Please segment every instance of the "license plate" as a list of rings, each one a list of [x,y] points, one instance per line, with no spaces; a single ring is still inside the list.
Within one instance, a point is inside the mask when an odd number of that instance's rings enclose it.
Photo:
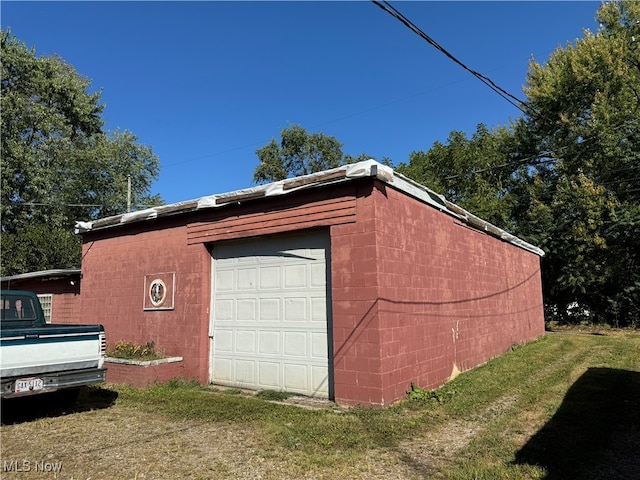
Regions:
[[[35,378],[28,378],[17,380],[15,384],[15,393],[23,393],[25,392],[42,390],[44,387],[44,383],[42,379],[33,377]]]

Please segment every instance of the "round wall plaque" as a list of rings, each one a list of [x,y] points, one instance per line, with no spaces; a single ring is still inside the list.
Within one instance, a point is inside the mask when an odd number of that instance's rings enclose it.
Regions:
[[[149,298],[151,302],[154,307],[160,307],[164,302],[166,298],[167,290],[165,283],[160,279],[156,279],[151,282],[149,289]]]

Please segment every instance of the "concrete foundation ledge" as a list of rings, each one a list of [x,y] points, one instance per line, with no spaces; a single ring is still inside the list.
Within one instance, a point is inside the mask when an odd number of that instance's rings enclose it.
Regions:
[[[185,377],[184,370],[184,363],[182,357],[170,357],[161,359],[146,361],[141,361],[109,357],[105,359],[104,366],[107,370],[106,379],[106,383],[121,384],[127,384],[134,387],[143,388],[154,384],[165,383],[173,379]]]
[[[154,360],[144,361],[111,357],[105,357],[105,363],[113,363],[130,365],[145,366],[152,366],[170,363],[182,362],[184,357],[168,357]]]

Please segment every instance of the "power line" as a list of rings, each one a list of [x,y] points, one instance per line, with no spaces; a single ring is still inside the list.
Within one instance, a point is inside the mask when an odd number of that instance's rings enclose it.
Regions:
[[[512,105],[524,113],[527,114],[531,113],[531,108],[526,103],[499,86],[492,80],[488,77],[470,68],[450,53],[415,25],[396,9],[386,1],[382,2],[372,0],[372,2],[385,11],[399,20],[409,28],[467,71],[477,78]],[[189,159],[172,162],[161,166],[166,167],[173,167],[200,160],[264,144],[259,142],[251,143],[221,151],[203,155]],[[316,126],[320,126],[336,122],[398,102],[403,101],[411,96],[403,98],[359,112],[339,118],[340,119],[323,122]],[[413,96],[422,95],[420,93]]]
[[[15,206],[46,206],[69,207],[103,207],[106,205],[100,204],[75,204],[55,203],[51,203],[29,202],[14,202],[10,205]]]
[[[611,181],[600,184],[603,186],[612,185],[619,185],[627,183],[635,182],[640,181],[640,177],[636,177],[632,178],[624,178]]]
[[[499,86],[492,80],[486,76],[469,67],[445,49],[395,8],[387,1],[370,0],[377,6],[398,20],[415,33],[450,59],[477,78],[512,105],[526,114],[530,114],[530,108],[526,103]]]

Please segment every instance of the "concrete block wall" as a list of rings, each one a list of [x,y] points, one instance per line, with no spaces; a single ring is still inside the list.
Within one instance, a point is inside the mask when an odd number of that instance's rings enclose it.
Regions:
[[[152,340],[164,354],[184,357],[183,375],[205,383],[209,382],[209,336],[211,281],[211,255],[206,243],[221,240],[237,239],[266,234],[292,232],[305,228],[355,222],[355,186],[348,184],[341,186],[329,186],[321,191],[310,191],[299,197],[269,199],[259,203],[250,203],[234,206],[228,209],[199,212],[188,217],[178,216],[171,220],[142,223],[85,233],[83,237],[83,309],[88,317],[105,325],[109,349],[119,340],[141,344]],[[143,311],[144,275],[165,272],[176,272],[175,307],[173,311]]]
[[[209,317],[211,258],[204,244],[186,245],[186,226],[167,222],[159,222],[151,228],[147,222],[144,230],[134,226],[121,227],[117,235],[108,230],[84,234],[83,241],[82,315],[90,323],[104,323],[109,348],[119,341],[141,344],[152,341],[161,352],[169,356],[179,356],[184,358],[184,376],[208,383]],[[172,310],[144,311],[145,287],[145,275],[175,272],[175,304]]]
[[[77,324],[87,323],[86,319],[83,318],[81,314],[81,298],[79,294],[75,293],[61,293],[52,295],[52,323]]]
[[[154,365],[139,365],[119,363],[105,362],[104,366],[107,368],[106,379],[106,383],[123,384],[130,385],[139,388],[143,388],[158,383],[165,383],[173,379],[185,378],[185,368],[184,364],[181,360],[180,362],[165,363]]]
[[[331,227],[331,288],[333,331],[335,401],[340,404],[354,404],[381,405],[381,394],[382,376],[380,352],[381,348],[381,332],[378,314],[378,281],[376,221],[374,197],[371,190],[371,184],[360,185],[357,197],[357,222]]]
[[[468,370],[508,350],[511,345],[525,342],[544,334],[539,256],[473,229],[458,220],[374,180],[365,180],[325,193],[328,198],[344,196],[337,206],[348,205],[349,215],[339,222],[329,221],[331,243],[331,300],[330,309],[333,363],[333,392],[337,404],[388,405],[404,397],[412,381],[425,389],[440,386],[459,371]],[[181,376],[209,382],[209,316],[211,285],[211,256],[206,244],[189,240],[188,225],[195,225],[194,219],[173,218],[86,233],[83,238],[82,316],[89,323],[104,323],[110,348],[119,340],[141,343],[152,341],[167,355],[184,357]],[[175,309],[167,311],[143,311],[145,274],[176,272]],[[234,233],[233,238],[261,234],[259,221],[252,230]],[[257,214],[254,207],[237,207],[237,216]],[[278,226],[278,232],[293,231],[301,226],[291,222]],[[195,217],[201,227],[216,219],[207,214]],[[308,219],[301,202],[297,218]]]
[[[423,388],[435,389],[457,374],[481,364],[505,352],[514,344],[525,343],[544,334],[540,261],[538,256],[474,229],[456,219],[384,185],[375,196],[376,227],[379,301],[377,309],[380,337],[382,380],[381,403],[388,404],[404,397],[412,382]]]

